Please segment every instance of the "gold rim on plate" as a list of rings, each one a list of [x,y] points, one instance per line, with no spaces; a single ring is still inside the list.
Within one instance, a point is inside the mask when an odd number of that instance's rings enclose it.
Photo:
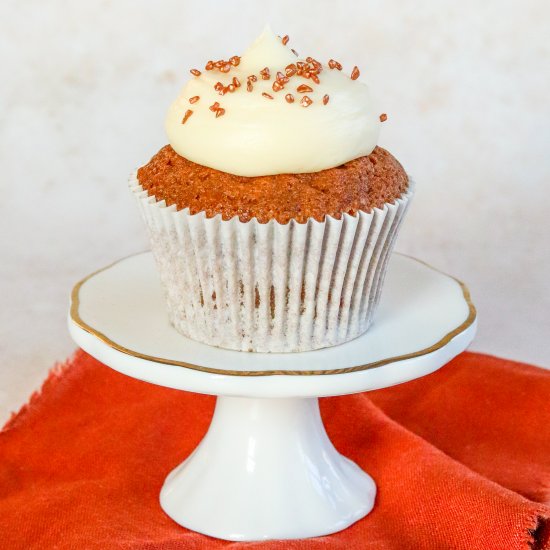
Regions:
[[[476,318],[476,310],[467,287],[463,282],[456,278],[435,268],[427,263],[405,254],[394,253],[409,258],[426,266],[431,269],[448,277],[456,282],[460,287],[469,311],[466,320],[430,347],[414,352],[383,359],[362,365],[337,369],[298,371],[277,370],[255,371],[247,371],[225,370],[196,365],[191,363],[152,356],[140,353],[122,346],[111,339],[106,335],[90,326],[80,317],[79,310],[80,303],[79,294],[81,288],[88,280],[127,259],[142,254],[141,252],[118,260],[90,274],[77,283],[72,290],[71,297],[70,317],[75,324],[85,331],[91,334],[113,349],[131,356],[153,362],[176,366],[213,374],[236,376],[272,376],[276,375],[299,376],[325,375],[344,374],[367,370],[433,353],[443,347],[473,324]],[[249,353],[235,350],[227,350],[239,353]]]

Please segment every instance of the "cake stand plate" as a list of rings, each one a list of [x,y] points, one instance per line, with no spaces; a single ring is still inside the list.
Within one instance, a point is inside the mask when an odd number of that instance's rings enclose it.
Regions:
[[[342,530],[370,512],[375,502],[376,487],[372,478],[351,461],[339,454],[328,438],[319,413],[318,397],[348,394],[383,388],[414,379],[436,371],[468,346],[476,331],[476,313],[465,285],[415,259],[397,254],[392,255],[375,322],[366,334],[340,346],[302,353],[247,353],[212,347],[183,337],[169,324],[160,284],[151,253],[142,253],[119,261],[85,278],[73,288],[68,329],[78,345],[105,364],[128,376],[167,387],[218,396],[210,429],[194,452],[168,475],[159,497],[162,508],[176,522],[192,530],[222,539],[241,541],[303,538],[329,534]]]

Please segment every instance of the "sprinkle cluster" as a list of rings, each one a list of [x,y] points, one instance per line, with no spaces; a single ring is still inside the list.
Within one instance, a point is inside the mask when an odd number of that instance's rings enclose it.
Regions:
[[[305,61],[297,61],[286,66],[284,72],[278,71],[273,79],[272,88],[274,93],[280,92],[290,85],[291,78],[300,77],[311,80],[312,84],[320,84],[319,76],[323,69],[322,63],[311,57],[307,57]],[[228,60],[208,61],[205,66],[205,71],[218,71],[222,73],[229,73],[233,67],[240,66],[240,56],[232,56]],[[255,83],[260,79],[268,81],[273,77],[268,66],[259,71],[259,75],[252,74],[247,77],[246,88],[247,92],[253,92]],[[241,82],[234,76],[230,83],[225,85],[221,82],[217,82],[213,87],[221,97],[228,93],[233,93],[241,87]],[[302,107],[306,108],[313,104],[313,100],[306,94],[313,92],[313,87],[307,84],[299,84],[294,91],[299,94],[303,94],[299,102]],[[225,114],[225,110],[218,101],[209,107],[217,119]],[[342,65],[334,59],[330,59],[328,63],[329,70],[343,70]],[[351,80],[355,80],[361,75],[358,67],[354,66],[350,75]],[[189,108],[180,122],[184,125],[194,112]],[[292,93],[285,93],[285,100],[289,103],[295,103],[295,98]],[[200,100],[200,96],[194,96],[188,99],[190,104],[195,104]],[[191,74],[196,77],[200,77],[202,73],[197,69],[190,69]],[[269,100],[273,100],[275,96],[266,92],[262,92],[262,96]],[[322,105],[328,105],[330,97],[326,93],[322,99]],[[286,46],[290,38],[286,35],[280,39],[282,44]],[[384,122],[387,118],[387,114],[380,114],[380,121]],[[292,49],[293,53],[298,56],[297,52]]]

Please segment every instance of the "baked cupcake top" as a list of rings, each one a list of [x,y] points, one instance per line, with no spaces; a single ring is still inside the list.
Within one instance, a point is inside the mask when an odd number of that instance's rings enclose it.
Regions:
[[[192,76],[168,111],[166,119],[166,129],[170,144],[176,153],[195,163],[237,176],[264,176],[289,173],[311,173],[335,167],[371,153],[376,145],[379,131],[380,115],[373,103],[367,86],[356,79],[360,74],[356,66],[346,73],[338,62],[331,60],[324,64],[310,57],[301,60],[288,44],[288,37],[280,38],[267,28],[244,54],[215,62],[209,60],[204,68],[192,69]]]
[[[237,216],[242,223],[255,218],[262,224],[274,219],[283,225],[292,219],[304,224],[310,217],[322,222],[327,214],[339,220],[344,212],[353,215],[360,211],[368,212],[394,200],[407,191],[408,177],[401,165],[390,153],[377,146],[370,155],[360,157],[337,167],[313,173],[291,174],[280,174],[268,176],[246,177],[226,173],[190,161],[175,152],[169,144],[158,152],[147,165],[138,170],[138,180],[149,195],[165,201],[168,206],[175,205],[179,211],[188,207],[191,214],[205,211],[207,218],[220,214],[225,221]]]

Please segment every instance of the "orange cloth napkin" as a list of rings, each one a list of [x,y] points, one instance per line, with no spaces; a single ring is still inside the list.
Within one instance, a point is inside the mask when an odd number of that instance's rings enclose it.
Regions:
[[[122,376],[80,351],[64,365],[55,368],[41,390],[0,432],[0,547],[4,549],[133,549],[154,550],[214,548],[278,549],[311,548],[420,550],[424,549],[507,550],[550,549],[550,371],[479,354],[465,353],[437,372],[416,381],[380,391],[320,400],[326,428],[335,446],[371,474],[379,487],[374,512],[341,533],[307,540],[236,543],[222,541],[188,531],[171,521],[158,506],[158,495],[165,476],[196,447],[208,427],[215,401],[212,397],[161,388]]]

